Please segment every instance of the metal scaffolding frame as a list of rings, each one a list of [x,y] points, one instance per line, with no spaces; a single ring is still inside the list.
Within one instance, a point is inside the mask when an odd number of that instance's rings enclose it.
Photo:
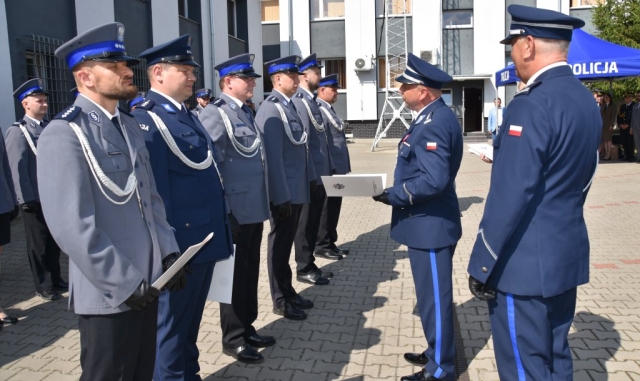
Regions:
[[[407,48],[406,15],[407,11],[406,0],[385,0],[384,13],[384,27],[382,32],[385,36],[385,102],[379,120],[374,140],[371,150],[373,152],[381,138],[385,136],[387,132],[396,120],[400,120],[408,130],[409,126],[406,120],[407,115],[410,119],[412,114],[406,107],[401,95],[397,88],[391,88],[395,78],[403,72],[406,66],[408,49]]]

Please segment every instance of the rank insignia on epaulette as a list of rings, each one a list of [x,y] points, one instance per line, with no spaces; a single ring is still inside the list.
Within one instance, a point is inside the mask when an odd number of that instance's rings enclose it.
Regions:
[[[236,110],[237,106],[235,102],[231,103],[230,102],[229,106],[232,110]]]
[[[150,100],[146,100],[142,103],[141,103],[139,107],[140,107],[144,108],[148,106],[150,102],[153,102]]]
[[[219,107],[225,104],[226,103],[223,99],[219,98],[217,98],[213,103],[215,106]]]
[[[434,113],[429,113],[431,114],[428,114],[424,122],[423,123],[423,124],[427,124],[431,122],[432,120],[432,114]]]
[[[149,126],[145,124],[139,124],[140,128],[144,131],[148,132],[149,130]]]
[[[168,104],[162,104],[162,107],[167,111],[171,113],[175,113],[175,110]]]
[[[436,150],[437,148],[437,143],[435,142],[427,142],[426,147],[427,150]]]
[[[514,125],[510,125],[508,134],[511,136],[513,136],[520,137],[522,133],[523,127],[521,126]]]
[[[276,103],[280,100],[278,98],[274,96],[271,96],[266,100]]]
[[[71,121],[81,110],[81,108],[75,105],[72,105],[67,109],[56,115],[57,116],[53,119],[63,119],[69,121]]]
[[[295,96],[295,97],[300,98],[304,97],[302,96],[304,95],[300,93],[296,93]]]
[[[88,117],[93,121],[97,123],[100,123],[100,117],[98,113],[95,110],[88,113]]]

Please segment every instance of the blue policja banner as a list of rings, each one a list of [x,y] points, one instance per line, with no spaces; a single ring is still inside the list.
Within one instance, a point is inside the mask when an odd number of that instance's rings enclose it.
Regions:
[[[619,45],[599,39],[577,28],[573,33],[573,38],[569,49],[568,62],[572,67],[573,71],[578,79],[591,81],[640,76],[640,49],[636,49]],[[495,73],[496,87],[520,81],[516,74],[514,65],[511,64]]]

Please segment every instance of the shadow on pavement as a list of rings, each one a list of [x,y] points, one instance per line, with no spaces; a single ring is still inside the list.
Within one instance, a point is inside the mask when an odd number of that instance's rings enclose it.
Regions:
[[[349,362],[353,351],[367,349],[381,342],[381,331],[376,328],[369,328],[364,313],[383,306],[387,301],[386,297],[375,296],[379,283],[397,279],[399,273],[394,270],[398,258],[392,253],[400,246],[389,238],[389,223],[359,236],[353,241],[340,244],[341,247],[350,249],[350,254],[343,259],[324,266],[321,270],[334,272],[334,277],[328,286],[312,286],[298,293],[302,296],[314,301],[315,307],[307,311],[309,317],[303,321],[292,321],[281,318],[257,331],[258,333],[272,335],[277,339],[277,345],[260,350],[266,360],[260,365],[248,365],[236,361],[204,379],[208,381],[224,379],[275,380],[338,380]],[[363,376],[347,378],[351,381],[363,381]]]
[[[463,197],[458,199],[459,203],[460,211],[463,212],[467,210],[474,204],[479,204],[483,202],[484,202],[484,198],[475,196],[471,196],[469,197]]]
[[[572,355],[574,362],[574,372],[576,369],[575,362],[578,361],[588,362],[588,366],[581,366],[582,369],[589,368],[589,375],[595,380],[600,381],[604,381],[609,379],[606,363],[608,360],[613,358],[620,347],[620,334],[615,328],[615,322],[602,316],[596,315],[586,311],[581,311],[574,316],[573,328],[577,331],[569,334],[569,344],[572,350]]]

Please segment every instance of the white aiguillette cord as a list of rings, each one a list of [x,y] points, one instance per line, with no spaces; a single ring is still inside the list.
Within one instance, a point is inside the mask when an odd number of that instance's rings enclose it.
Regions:
[[[158,128],[163,138],[171,150],[183,163],[191,168],[198,170],[203,170],[209,168],[213,164],[220,180],[220,183],[223,184],[223,179],[216,163],[213,157],[210,147],[208,147],[207,158],[203,161],[199,163],[196,163],[187,158],[178,147],[170,132],[165,124],[159,116],[153,112],[148,110],[147,112],[151,117]]]
[[[30,134],[23,123],[18,125],[20,126],[19,127],[23,133],[27,141],[27,142],[31,149],[35,156],[36,155],[37,157],[37,150]]]
[[[75,133],[81,144],[85,158],[102,194],[112,203],[116,205],[124,205],[130,200],[135,190],[142,215],[140,196],[137,187],[137,179],[135,175],[135,155],[133,159],[132,171],[128,178],[124,189],[122,189],[106,175],[103,171],[94,155],[89,142],[86,136],[78,125],[73,122],[68,122],[69,125]],[[119,197],[126,197],[125,201],[118,202],[105,193],[103,186],[110,190],[114,194]],[[127,136],[126,129],[122,127],[123,135],[127,143]]]
[[[317,123],[308,103],[303,97],[302,101],[306,108],[309,116],[309,118],[314,126],[318,132],[324,132],[325,128],[324,127],[324,123],[320,124]]]
[[[246,147],[239,142],[237,140],[234,135],[232,125],[230,120],[228,116],[224,110],[220,107],[217,107],[220,113],[222,118],[229,138],[235,150],[242,156],[246,158],[252,158],[259,152],[259,148],[261,143],[260,137],[258,133],[256,133],[256,138],[253,143],[250,147]]]
[[[279,103],[274,103],[279,112],[281,116],[281,119],[284,125],[284,129],[287,136],[291,143],[295,145],[301,145],[307,143],[307,135],[304,131],[299,141],[297,141],[293,138],[290,126],[286,115],[282,107]]]
[[[327,109],[323,107],[320,107],[320,110],[325,113],[325,114],[329,119],[332,125],[339,131],[343,131],[344,129],[344,123],[342,123],[339,126],[333,117]]]

